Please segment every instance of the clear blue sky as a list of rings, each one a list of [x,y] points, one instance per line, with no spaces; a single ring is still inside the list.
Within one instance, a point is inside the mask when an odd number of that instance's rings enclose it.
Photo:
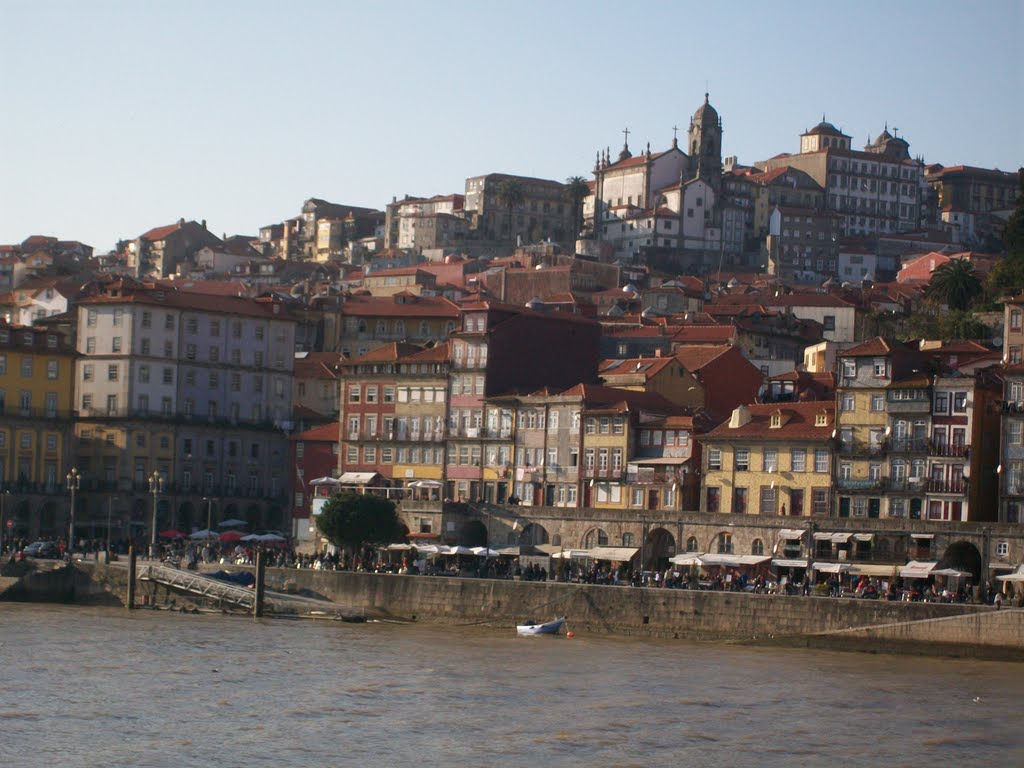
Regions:
[[[186,0],[167,2],[0,0],[4,56],[0,78],[0,243],[18,242],[32,233],[82,240],[100,249],[181,217],[207,220],[211,231],[255,234],[258,227],[295,215],[307,197],[382,208],[393,196],[461,193],[467,176],[499,171],[558,179],[590,173],[597,148],[619,149],[627,125],[634,153],[650,141],[654,151],[670,145],[673,124],[685,129],[708,84],[724,125],[724,153],[747,163],[798,148],[798,135],[825,115],[862,145],[888,121],[926,161],[1014,169],[1024,162],[1024,1],[970,2],[559,2],[281,2]]]

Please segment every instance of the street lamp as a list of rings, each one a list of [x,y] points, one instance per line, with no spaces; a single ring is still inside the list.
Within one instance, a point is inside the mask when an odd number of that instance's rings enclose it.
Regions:
[[[3,542],[5,519],[4,521],[5,513],[5,508],[6,498],[10,495],[10,491],[4,489],[0,495],[0,555],[3,551]]]
[[[114,496],[108,496],[108,503],[107,525],[106,542],[106,555],[108,559],[107,562],[109,563],[111,548],[111,536],[112,514],[112,507],[114,499]]]
[[[67,489],[70,491],[70,515],[68,549],[69,554],[73,552],[75,544],[75,533],[76,493],[80,487],[81,476],[77,468],[72,467],[66,476]]]
[[[153,497],[152,510],[152,527],[151,534],[150,555],[151,559],[155,559],[158,551],[157,546],[157,518],[158,496],[163,489],[163,477],[157,469],[148,478],[150,491]]]

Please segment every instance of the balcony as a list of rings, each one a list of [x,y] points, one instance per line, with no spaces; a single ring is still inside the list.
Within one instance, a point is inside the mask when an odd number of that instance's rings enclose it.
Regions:
[[[964,444],[938,442],[933,440],[928,443],[928,453],[933,456],[942,457],[967,457],[969,454],[969,447]]]
[[[889,414],[925,414],[929,413],[931,406],[931,401],[929,397],[924,399],[910,400],[888,400],[886,403],[886,409]]]
[[[74,416],[74,412],[69,410],[61,410],[45,408],[23,408],[9,402],[5,403],[0,403],[0,416],[7,418],[22,418],[26,419],[51,421],[58,420],[69,420]]]
[[[925,485],[927,493],[932,494],[955,494],[960,495],[967,494],[969,489],[969,482],[965,479],[955,479],[951,480],[939,479],[928,479]]]
[[[612,468],[607,468],[585,467],[583,470],[583,477],[586,479],[597,479],[622,480],[624,472],[624,467]]]
[[[888,478],[886,481],[886,488],[891,491],[905,493],[923,493],[925,489],[925,479],[922,477],[915,477],[911,478]]]
[[[845,456],[858,457],[872,457],[885,455],[886,449],[885,443],[871,443],[860,441],[854,441],[850,442],[839,442],[838,453]]]
[[[907,438],[893,438],[888,441],[887,446],[888,453],[922,453],[928,450],[929,442],[927,438],[923,437],[909,437]]]
[[[226,416],[212,416],[179,413],[169,414],[155,410],[119,408],[121,409],[111,409],[98,407],[90,409],[83,409],[73,412],[73,416],[85,420],[104,421],[117,419],[134,420],[150,420],[176,424],[193,424],[220,427],[265,430],[281,430],[281,424],[269,419],[245,419]]]

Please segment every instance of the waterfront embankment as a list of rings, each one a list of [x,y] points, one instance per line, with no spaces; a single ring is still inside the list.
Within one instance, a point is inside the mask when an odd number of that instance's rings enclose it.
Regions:
[[[370,618],[452,625],[475,625],[508,628],[525,619],[567,615],[574,632],[765,644],[1018,660],[1024,661],[1024,611],[959,604],[920,603],[611,586],[286,569],[267,569],[268,589],[330,600],[341,612],[363,614]],[[23,578],[3,595],[4,599],[103,602],[125,598],[127,583],[126,568],[79,562],[73,567]]]

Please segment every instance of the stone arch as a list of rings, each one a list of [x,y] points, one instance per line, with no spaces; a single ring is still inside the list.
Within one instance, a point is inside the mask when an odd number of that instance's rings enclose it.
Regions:
[[[674,536],[666,528],[658,527],[651,530],[647,535],[645,545],[645,567],[662,569],[668,567],[669,559],[675,555],[676,548]]]
[[[685,550],[687,552],[700,552],[699,545],[697,538],[693,536],[691,536],[686,539]]]
[[[549,541],[549,536],[547,531],[542,525],[535,523],[529,523],[519,535],[518,542],[520,546],[531,546],[539,544],[547,544]]]
[[[973,574],[971,579],[974,584],[980,583],[982,560],[982,556],[976,545],[966,540],[960,540],[949,545],[938,562],[936,569],[953,568]]]
[[[551,542],[553,546],[562,546],[562,538],[560,534],[555,534],[552,538],[552,542]]]
[[[607,546],[609,542],[607,531],[599,527],[594,527],[587,531],[584,536],[582,542],[582,548],[588,550],[598,546]]]
[[[488,530],[485,524],[479,520],[469,520],[464,523],[459,530],[457,540],[457,544],[468,547],[487,546],[489,542]]]
[[[761,538],[755,538],[751,545],[751,554],[757,556],[764,556],[764,544]]]
[[[247,507],[245,519],[248,523],[250,530],[255,531],[263,528],[263,511],[259,504],[252,503]]]
[[[734,550],[733,537],[732,533],[728,531],[721,531],[714,537],[714,552],[721,554],[732,554]]]

